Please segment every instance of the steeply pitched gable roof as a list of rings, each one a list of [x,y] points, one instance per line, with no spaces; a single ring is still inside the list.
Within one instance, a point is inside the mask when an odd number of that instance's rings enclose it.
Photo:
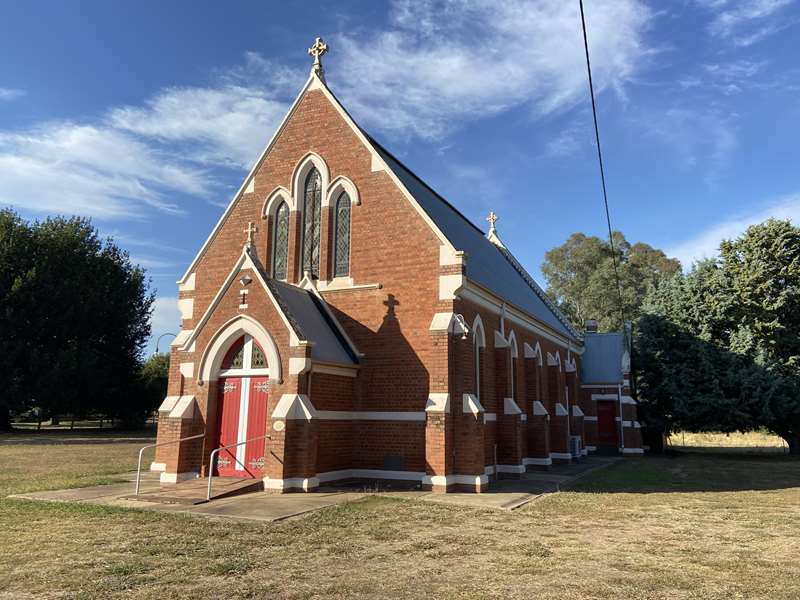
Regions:
[[[467,277],[551,327],[555,331],[571,339],[580,340],[580,335],[550,300],[539,286],[507,249],[497,246],[485,238],[482,232],[454,207],[438,194],[358,126],[352,117],[319,76],[313,70],[308,79],[281,123],[202,247],[178,283],[183,284],[192,272],[253,177],[305,93],[310,90],[318,89],[330,100],[363,143],[380,159],[412,204],[416,204],[427,216],[428,224],[444,244],[451,244],[455,249],[465,251],[468,257],[467,266]]]
[[[264,278],[299,339],[314,342],[311,351],[311,358],[321,362],[341,364],[357,364],[357,358],[350,349],[348,344],[339,332],[339,328],[322,305],[324,301],[311,292],[297,286],[266,277]]]
[[[482,231],[371,137],[367,136],[377,152],[418,203],[457,250],[462,250],[467,253],[466,270],[467,277],[535,317],[556,331],[573,339],[581,337],[509,250],[489,241]]]
[[[621,383],[622,379],[622,359],[624,350],[623,333],[587,333],[584,338],[585,350],[581,363],[581,380],[582,384]]]

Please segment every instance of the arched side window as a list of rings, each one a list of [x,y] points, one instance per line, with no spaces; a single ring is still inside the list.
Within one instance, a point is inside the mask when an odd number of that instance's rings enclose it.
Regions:
[[[287,203],[283,201],[276,210],[273,234],[273,278],[281,280],[286,280],[288,275],[288,256],[289,234],[289,211]]]
[[[320,225],[322,194],[321,175],[315,167],[309,173],[306,178],[304,190],[303,219],[303,254],[302,269],[303,273],[308,272],[314,277],[319,277],[320,250]]]
[[[481,386],[481,345],[480,340],[476,332],[473,336],[474,362],[474,370],[475,394],[480,402],[481,397],[481,392],[480,394]]]
[[[482,375],[483,365],[483,358],[481,349],[485,347],[485,339],[482,322],[479,315],[475,319],[472,329],[473,333],[473,365],[474,373],[475,395],[480,403],[481,398]]]
[[[350,243],[351,229],[350,225],[351,217],[351,199],[347,193],[343,192],[339,197],[336,204],[334,251],[334,277],[345,277],[349,275],[350,267]]]
[[[510,395],[508,396],[516,401],[517,373],[517,369],[518,349],[515,335],[513,331],[509,337],[509,370],[508,374],[509,380],[509,389]]]

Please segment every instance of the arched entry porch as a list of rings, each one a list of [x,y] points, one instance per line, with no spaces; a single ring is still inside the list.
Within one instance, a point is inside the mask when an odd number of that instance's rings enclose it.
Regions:
[[[259,479],[264,476],[270,397],[276,386],[281,383],[282,369],[278,349],[273,338],[261,324],[247,315],[239,315],[222,326],[209,341],[202,356],[198,371],[198,383],[207,385],[207,408],[206,451],[204,455],[204,470],[207,476],[210,451],[226,446],[234,446],[219,451],[215,460],[213,475]]]
[[[223,359],[217,379],[217,402],[214,437],[214,448],[233,446],[218,452],[215,475],[237,477],[261,478],[264,467],[264,436],[267,430],[267,415],[269,371],[264,351],[250,334],[245,334],[233,343]]]

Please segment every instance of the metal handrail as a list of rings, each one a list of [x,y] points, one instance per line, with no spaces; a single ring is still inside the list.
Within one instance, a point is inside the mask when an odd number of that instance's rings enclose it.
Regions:
[[[265,439],[271,439],[271,435],[266,435],[260,436],[230,445],[219,447],[213,450],[210,455],[208,477],[207,501],[210,501],[211,497],[213,473],[214,467],[214,460],[215,456],[219,451],[228,449],[249,443],[250,442]],[[246,469],[246,466],[244,465],[234,457],[234,460]]]
[[[135,495],[139,495],[140,483],[140,476],[142,456],[144,451],[149,448],[153,448],[168,445],[199,438],[201,437],[205,437],[205,432],[200,434],[166,442],[158,443],[144,446],[139,451],[136,482],[135,489]]]

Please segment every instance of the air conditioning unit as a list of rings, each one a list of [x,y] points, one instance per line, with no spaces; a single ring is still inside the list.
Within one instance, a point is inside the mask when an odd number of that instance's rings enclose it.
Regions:
[[[577,459],[581,458],[582,454],[582,440],[581,436],[570,436],[570,453],[573,459]]]

